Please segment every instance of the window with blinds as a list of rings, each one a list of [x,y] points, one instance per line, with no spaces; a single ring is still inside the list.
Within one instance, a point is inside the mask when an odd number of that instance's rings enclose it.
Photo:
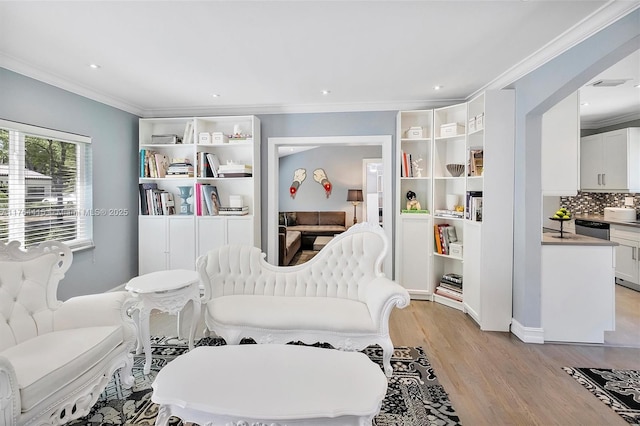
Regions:
[[[73,249],[92,247],[92,183],[91,139],[87,137],[8,121],[0,120],[0,241],[19,241],[25,247],[49,240],[63,241]]]

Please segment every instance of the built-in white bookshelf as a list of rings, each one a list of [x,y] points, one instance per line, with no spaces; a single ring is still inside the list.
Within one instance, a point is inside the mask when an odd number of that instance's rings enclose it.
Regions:
[[[155,118],[141,119],[139,123],[140,170],[139,177],[140,198],[139,233],[139,273],[146,273],[161,269],[194,268],[196,258],[211,249],[229,243],[239,243],[260,246],[260,122],[256,116],[224,116],[217,117]],[[165,207],[153,210],[144,209],[144,187],[153,187],[158,191],[160,199],[173,199],[173,210]],[[216,197],[222,209],[211,208],[205,197],[204,187],[215,188]],[[230,172],[215,176],[207,165],[213,157]],[[165,166],[173,164],[175,169],[187,170],[186,162],[191,164],[191,172],[178,175],[169,175],[168,170],[160,171],[162,162]],[[233,206],[245,206],[245,211],[220,211]],[[155,170],[150,172],[149,157],[151,152]],[[183,196],[187,191],[191,194],[186,200]]]

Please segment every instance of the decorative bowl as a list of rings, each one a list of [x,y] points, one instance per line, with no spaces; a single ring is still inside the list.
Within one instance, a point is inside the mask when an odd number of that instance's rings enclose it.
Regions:
[[[449,172],[453,177],[457,177],[461,176],[464,172],[465,167],[464,164],[446,164],[446,167]]]

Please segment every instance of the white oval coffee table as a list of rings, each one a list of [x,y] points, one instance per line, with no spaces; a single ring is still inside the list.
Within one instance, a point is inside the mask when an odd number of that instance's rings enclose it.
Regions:
[[[153,391],[151,400],[160,405],[155,425],[166,425],[171,416],[202,425],[250,424],[287,425],[369,425],[379,411],[387,389],[387,379],[381,368],[362,353],[295,345],[263,344],[248,344],[213,347],[198,347],[167,364],[158,374],[152,385]]]

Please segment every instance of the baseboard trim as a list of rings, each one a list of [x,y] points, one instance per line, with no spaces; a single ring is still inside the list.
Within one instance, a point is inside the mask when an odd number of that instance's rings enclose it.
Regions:
[[[125,289],[125,285],[127,284],[121,284],[109,290],[107,290],[107,292],[124,291]]]
[[[511,332],[522,341],[526,343],[544,344],[544,332],[542,328],[526,327],[521,324],[516,320],[512,318],[511,327]]]
[[[410,299],[417,300],[433,301],[432,300],[432,293],[428,291],[424,290],[408,290],[409,296],[410,294]]]

